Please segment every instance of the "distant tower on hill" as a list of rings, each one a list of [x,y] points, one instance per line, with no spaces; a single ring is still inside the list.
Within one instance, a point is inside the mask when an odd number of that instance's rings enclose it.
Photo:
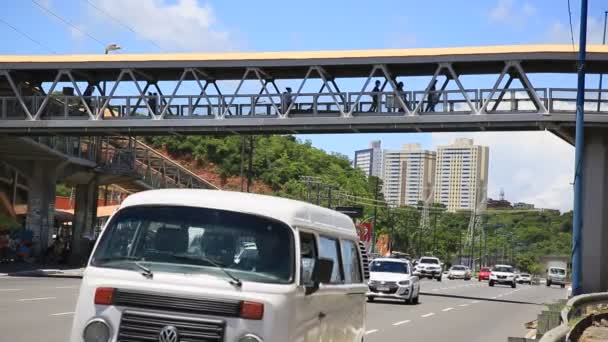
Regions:
[[[505,196],[504,189],[501,188],[499,195],[499,197],[500,201],[504,201],[505,200]]]

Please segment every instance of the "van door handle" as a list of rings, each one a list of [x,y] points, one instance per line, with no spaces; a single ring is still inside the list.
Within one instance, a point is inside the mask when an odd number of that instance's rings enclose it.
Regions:
[[[318,316],[319,320],[321,320],[325,318],[326,316],[327,315],[323,312],[319,312]]]

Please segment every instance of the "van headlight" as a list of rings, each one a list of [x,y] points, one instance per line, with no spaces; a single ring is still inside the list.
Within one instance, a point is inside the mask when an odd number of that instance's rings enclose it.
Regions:
[[[241,342],[263,342],[263,340],[259,337],[253,334],[247,334],[241,337],[240,337],[238,341]]]
[[[96,318],[88,322],[83,332],[83,338],[84,342],[109,342],[111,337],[111,330],[109,325],[104,319],[100,318]]]

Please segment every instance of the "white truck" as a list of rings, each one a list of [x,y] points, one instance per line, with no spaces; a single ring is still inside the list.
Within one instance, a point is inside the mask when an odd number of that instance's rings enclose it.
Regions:
[[[546,286],[549,287],[552,285],[559,285],[564,289],[567,281],[567,263],[562,261],[548,261],[546,265]]]

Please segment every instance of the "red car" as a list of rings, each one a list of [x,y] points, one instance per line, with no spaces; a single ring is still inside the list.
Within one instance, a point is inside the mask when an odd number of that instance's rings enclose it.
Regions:
[[[491,271],[490,268],[481,268],[481,269],[478,276],[478,281],[487,280],[489,280],[490,275]]]

